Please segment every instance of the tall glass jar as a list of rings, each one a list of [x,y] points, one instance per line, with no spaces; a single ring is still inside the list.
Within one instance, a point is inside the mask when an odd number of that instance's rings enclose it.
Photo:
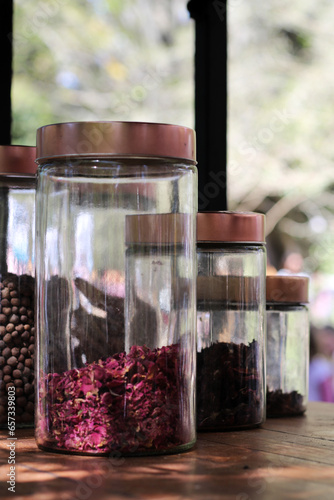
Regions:
[[[34,348],[35,344],[34,311],[34,296],[35,274],[34,270],[35,220],[35,183],[37,166],[35,163],[36,151],[35,147],[23,146],[0,146],[0,314],[0,427],[8,428],[13,433],[17,427],[32,427],[34,423]]]
[[[197,292],[197,430],[224,430],[256,427],[265,421],[265,286],[266,256],[264,227],[265,223],[265,215],[248,212],[207,212],[197,214],[197,247],[198,267]]]
[[[38,177],[37,192],[37,324],[39,341],[37,443],[43,449],[75,453],[102,454],[119,453],[126,455],[170,453],[189,449],[195,441],[194,392],[194,343],[196,324],[195,292],[196,282],[196,248],[197,170],[195,165],[194,132],[186,127],[148,123],[120,122],[83,122],[51,125],[40,128],[37,134]],[[174,301],[169,282],[140,275],[131,258],[131,232],[135,239],[135,245],[146,245],[146,236],[140,232],[133,234],[134,226],[128,220],[142,220],[143,215],[155,220],[155,246],[162,248],[166,238],[167,227],[162,224],[166,216],[170,221],[169,243],[163,256],[169,262],[179,258],[182,266],[171,267],[169,276],[177,290],[183,283],[183,272],[188,280],[188,305],[184,319],[186,327],[182,329],[176,320],[183,305]],[[176,230],[179,217],[184,221],[181,251]]]
[[[301,415],[306,411],[308,398],[309,350],[309,334],[308,293],[308,278],[302,276],[280,275],[267,276],[266,283],[267,309],[267,417],[274,417]]]

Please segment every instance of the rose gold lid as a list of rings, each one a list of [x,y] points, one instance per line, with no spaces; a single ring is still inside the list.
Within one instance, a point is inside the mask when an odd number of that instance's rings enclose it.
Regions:
[[[309,277],[301,276],[278,275],[271,275],[266,277],[266,298],[267,302],[302,303],[309,303],[308,294]]]
[[[160,244],[177,243],[183,243],[188,236],[191,222],[191,218],[190,214],[182,214],[178,213],[172,214],[150,214],[130,215],[126,216],[126,223],[125,236],[127,244],[134,243],[156,243]]]
[[[102,122],[71,122],[46,125],[37,130],[37,156],[39,163],[46,159],[67,157],[92,158],[100,157],[104,158],[121,157],[157,157],[176,158],[191,161],[194,165],[196,161],[195,138],[194,130],[182,126],[165,124],[134,122],[100,121]]]
[[[32,146],[7,145],[9,146],[0,146],[0,174],[36,174],[37,168],[37,164],[35,163],[36,155],[36,148]]]
[[[241,212],[223,211],[221,212],[202,212],[197,214],[197,242],[244,242],[253,243],[258,242],[265,243],[265,217],[263,214],[251,212]]]

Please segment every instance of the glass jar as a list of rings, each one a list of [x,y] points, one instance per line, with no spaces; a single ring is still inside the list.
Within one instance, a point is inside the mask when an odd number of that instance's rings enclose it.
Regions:
[[[34,348],[35,344],[34,309],[35,264],[34,260],[35,228],[35,183],[37,167],[35,163],[36,148],[27,146],[0,146],[0,290],[1,294],[0,311],[0,427],[6,428],[13,433],[17,427],[32,427],[34,423]]]
[[[39,260],[36,271],[37,281],[37,324],[39,341],[37,443],[43,449],[74,453],[136,455],[170,453],[189,449],[195,441],[194,392],[194,365],[196,326],[195,290],[196,284],[196,254],[195,235],[197,200],[197,170],[195,165],[194,132],[186,127],[148,123],[114,122],[82,122],[51,125],[40,128],[37,134],[37,153],[39,165],[37,191],[37,249]],[[184,266],[172,268],[163,274],[167,281],[141,276],[131,257],[131,245],[142,247],[147,243],[145,234],[135,231],[130,221],[143,221],[144,214],[155,227],[155,245],[161,249],[167,239],[166,262],[172,263],[175,258]],[[177,289],[183,282],[183,271],[188,279],[188,305],[184,316],[179,314],[179,309],[185,310],[184,305],[174,301],[169,288],[173,282]],[[179,218],[184,219],[181,249],[176,230]],[[183,330],[175,319],[180,317],[186,322]],[[162,224],[166,217],[170,222],[168,228]],[[143,273],[154,270],[144,266]]]
[[[266,256],[264,227],[265,223],[265,215],[248,212],[208,212],[197,214],[197,251],[198,263],[197,298],[197,430],[224,430],[256,427],[265,421],[265,286]]]
[[[308,278],[302,276],[280,275],[267,276],[266,283],[267,311],[267,417],[274,417],[301,415],[306,411],[308,396],[309,350],[309,337],[308,292]]]

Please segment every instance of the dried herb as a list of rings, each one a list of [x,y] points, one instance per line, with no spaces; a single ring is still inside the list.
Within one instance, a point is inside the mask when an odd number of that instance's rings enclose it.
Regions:
[[[87,365],[79,369],[72,369],[61,374],[55,373],[46,375],[40,382],[39,404],[41,417],[37,431],[38,443],[47,448],[56,448],[67,451],[95,453],[107,453],[115,450],[125,454],[145,452],[156,452],[184,444],[179,406],[182,395],[179,380],[179,344],[151,350],[146,347],[133,346],[128,354],[123,352]]]
[[[260,362],[258,344],[255,340],[248,345],[222,342],[213,344],[197,353],[197,426],[199,430],[220,430],[257,425],[263,421],[263,402],[262,375],[259,368]]]
[[[267,417],[276,417],[287,416],[300,415],[305,412],[306,408],[304,402],[304,398],[301,394],[296,391],[293,391],[289,393],[284,393],[280,390],[270,391],[267,388]]]

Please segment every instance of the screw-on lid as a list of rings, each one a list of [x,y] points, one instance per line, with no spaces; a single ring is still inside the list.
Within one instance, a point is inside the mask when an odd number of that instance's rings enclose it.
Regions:
[[[187,236],[192,229],[191,225],[192,221],[190,214],[172,213],[165,214],[148,214],[130,215],[126,216],[125,237],[127,244],[147,243],[150,244],[167,244],[184,243]]]
[[[0,146],[0,174],[6,174],[10,175],[19,174],[36,174],[37,168],[37,164],[35,163],[36,155],[36,148],[32,146],[8,145],[6,146]]]
[[[46,160],[56,158],[93,158],[100,157],[104,158],[135,157],[158,157],[173,158],[191,161],[194,165],[196,161],[195,138],[194,130],[182,126],[156,123],[97,121],[95,122],[71,122],[46,125],[37,130],[37,158],[40,163]]]
[[[202,212],[197,214],[197,242],[220,242],[265,243],[265,215],[252,212],[241,212],[223,211],[221,212]]]
[[[271,275],[266,277],[266,298],[267,302],[292,303],[309,303],[308,294],[309,278],[302,276],[278,275]]]

